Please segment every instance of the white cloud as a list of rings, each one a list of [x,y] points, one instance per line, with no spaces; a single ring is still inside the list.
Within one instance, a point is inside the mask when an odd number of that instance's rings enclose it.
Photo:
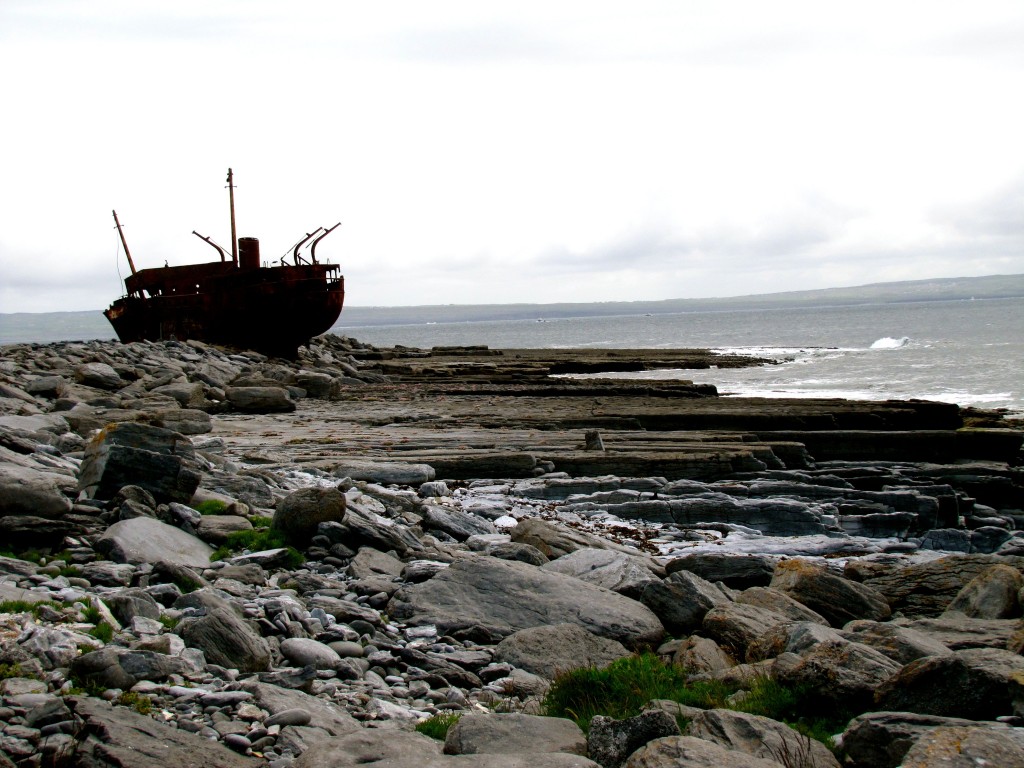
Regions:
[[[317,225],[345,224],[319,251],[345,267],[350,304],[383,304],[632,299],[724,295],[918,277],[1024,271],[1019,198],[1024,169],[1024,106],[1017,97],[1023,66],[1024,7],[1015,2],[918,3],[694,2],[412,3],[224,1],[142,5],[121,0],[6,0],[0,7],[0,66],[19,75],[0,80],[5,154],[0,163],[0,311],[100,308],[116,297],[115,238],[109,209],[118,208],[136,260],[144,265],[202,260],[212,255],[191,229],[227,241],[225,169],[237,171],[239,233],[260,236],[265,256],[276,257]]]

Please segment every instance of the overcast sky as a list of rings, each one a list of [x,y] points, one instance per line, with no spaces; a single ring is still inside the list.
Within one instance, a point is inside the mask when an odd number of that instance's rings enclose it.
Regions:
[[[128,265],[119,249],[110,209],[117,209],[138,268],[208,260],[217,256],[192,230],[230,244],[225,175],[234,167],[239,236],[259,236],[264,259],[279,259],[306,231],[343,222],[318,248],[318,256],[343,265],[349,305],[595,301],[726,296],[896,280],[1024,272],[1024,3],[987,1],[777,2],[712,0],[385,2],[246,0],[0,0],[0,312],[99,309],[120,295]]]

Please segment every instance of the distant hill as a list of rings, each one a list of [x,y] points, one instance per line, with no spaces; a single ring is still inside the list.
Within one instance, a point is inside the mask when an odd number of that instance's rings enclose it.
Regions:
[[[582,317],[762,309],[777,309],[978,299],[1024,298],[1024,275],[995,275],[991,276],[882,283],[851,287],[720,298],[622,302],[476,305],[448,305],[397,307],[346,307],[335,327],[347,329],[374,326]],[[100,310],[80,312],[28,313],[0,313],[0,344],[114,338],[115,334]]]
[[[845,288],[838,288],[719,298],[621,302],[477,305],[447,305],[400,307],[346,307],[336,327],[350,328],[363,326],[406,325],[413,324],[560,318],[737,310],[777,309],[975,299],[1024,298],[1024,275],[994,275],[990,276],[881,283]]]

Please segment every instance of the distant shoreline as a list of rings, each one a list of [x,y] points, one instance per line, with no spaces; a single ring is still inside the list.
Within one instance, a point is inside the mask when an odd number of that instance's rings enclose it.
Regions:
[[[981,277],[952,278],[872,284],[864,286],[721,298],[539,304],[439,305],[381,307],[347,306],[334,329],[349,330],[364,327],[418,325],[429,323],[497,322],[709,312],[786,310],[865,305],[1024,298],[1024,275],[994,275]],[[0,313],[0,344],[101,339],[114,338],[114,333],[100,309],[74,312]]]

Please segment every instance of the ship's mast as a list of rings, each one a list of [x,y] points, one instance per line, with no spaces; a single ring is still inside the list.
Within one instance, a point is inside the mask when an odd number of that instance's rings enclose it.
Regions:
[[[235,216],[234,197],[233,173],[231,168],[228,169],[227,181],[229,190],[230,212],[231,235],[232,257],[233,266],[238,267],[238,251]]]
[[[112,212],[121,242],[125,252],[132,274],[135,275],[137,271],[134,264],[121,226],[115,209]]]

